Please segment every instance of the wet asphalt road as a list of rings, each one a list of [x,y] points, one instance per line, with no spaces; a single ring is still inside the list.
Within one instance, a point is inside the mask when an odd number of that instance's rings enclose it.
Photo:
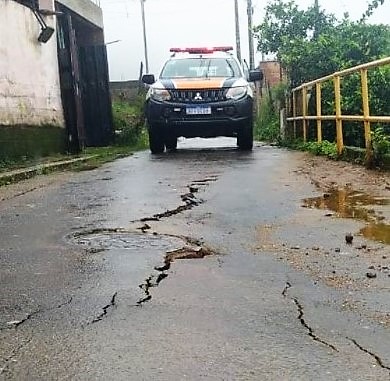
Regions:
[[[353,220],[325,220],[317,212],[301,208],[302,199],[318,195],[318,190],[305,178],[297,174],[301,154],[258,144],[251,153],[236,151],[234,139],[190,140],[180,144],[178,152],[155,156],[142,152],[91,171],[62,175],[51,181],[49,176],[15,196],[0,202],[0,380],[344,380],[390,380],[390,329],[355,309],[342,308],[351,291],[330,287],[297,270],[280,256],[278,250],[295,245],[333,247],[334,241],[357,225]],[[373,301],[387,312],[390,304],[387,282]]]

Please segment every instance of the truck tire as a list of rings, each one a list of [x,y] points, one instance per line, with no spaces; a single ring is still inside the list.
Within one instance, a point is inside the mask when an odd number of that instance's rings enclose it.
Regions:
[[[176,150],[177,146],[177,137],[173,135],[168,135],[165,139],[165,145],[166,149],[172,151]]]
[[[237,141],[238,148],[241,150],[252,150],[253,146],[253,127],[252,123],[248,123],[247,125],[243,126],[243,128],[238,132]]]
[[[148,132],[149,136],[149,144],[150,150],[152,154],[159,154],[164,152],[164,140],[162,135],[160,131],[159,132],[156,128],[150,127],[149,128]]]

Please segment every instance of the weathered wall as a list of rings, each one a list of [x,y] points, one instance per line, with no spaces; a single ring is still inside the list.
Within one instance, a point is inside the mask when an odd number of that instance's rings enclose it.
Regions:
[[[64,119],[61,98],[58,68],[56,39],[54,34],[46,44],[39,43],[37,39],[40,33],[40,25],[30,9],[12,0],[0,0],[0,7],[1,20],[0,25],[0,125],[10,126],[15,125],[53,125],[64,127]],[[55,22],[55,17],[51,16],[45,18],[47,24],[53,26]]]

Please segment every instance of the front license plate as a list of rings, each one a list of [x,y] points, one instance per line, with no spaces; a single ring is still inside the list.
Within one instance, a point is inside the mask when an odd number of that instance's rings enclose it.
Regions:
[[[186,114],[189,115],[210,115],[211,113],[211,107],[209,106],[195,106],[193,107],[187,107],[186,110]]]

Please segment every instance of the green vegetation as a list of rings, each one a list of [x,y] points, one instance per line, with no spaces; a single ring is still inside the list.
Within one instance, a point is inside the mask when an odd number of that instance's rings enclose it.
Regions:
[[[113,101],[113,122],[115,133],[115,144],[120,146],[145,147],[146,142],[145,129],[145,123],[143,111],[144,98],[144,94],[138,96],[136,100],[131,103],[125,100],[117,100]]]
[[[281,84],[270,90],[270,91],[263,95],[259,108],[257,117],[255,121],[255,139],[273,142],[280,142],[280,120],[279,111],[281,104],[284,104],[285,100],[285,93],[287,88],[286,84]]]
[[[302,11],[293,0],[271,0],[266,7],[266,12],[263,22],[255,28],[258,41],[258,50],[263,53],[276,55],[287,75],[289,89],[308,81],[322,77],[344,69],[385,57],[390,56],[390,25],[371,25],[366,23],[367,19],[385,0],[375,0],[370,2],[360,21],[355,22],[350,20],[347,13],[342,20],[314,5]],[[390,66],[369,70],[370,111],[371,115],[390,115]],[[274,141],[275,124],[279,117],[279,106],[271,91],[264,100],[259,113],[259,119],[257,123],[258,137]],[[359,75],[351,75],[342,80],[342,110],[344,114],[362,115],[362,101]],[[344,122],[344,142],[346,146],[364,147],[364,128],[362,123]],[[377,160],[382,156],[388,154],[388,145],[390,126],[386,125],[373,133],[373,144]],[[333,82],[324,83],[322,91],[322,114],[334,115],[334,97]],[[323,122],[323,140],[335,141],[335,126],[333,122]],[[309,104],[309,114],[315,115],[315,91],[312,92]],[[312,122],[308,132],[308,139],[315,139],[316,130]]]
[[[332,159],[336,159],[337,157],[337,147],[335,143],[332,143],[326,140],[325,140],[320,143],[316,142],[307,142],[305,143],[301,142],[296,146],[298,149],[310,152],[315,155],[327,156],[328,157]]]
[[[372,133],[372,141],[374,153],[375,161],[379,164],[385,164],[385,162],[389,161],[390,151],[390,138],[389,133],[385,133],[385,128],[382,126],[377,126]]]
[[[390,55],[390,25],[374,25],[366,24],[365,21],[354,22],[350,20],[347,13],[342,20],[337,20],[333,14],[328,14],[322,9],[311,6],[306,10],[301,10],[294,1],[271,0],[266,7],[266,14],[262,23],[255,28],[258,40],[258,50],[264,53],[275,54],[288,74],[291,87],[324,76],[343,69],[384,57]]]

